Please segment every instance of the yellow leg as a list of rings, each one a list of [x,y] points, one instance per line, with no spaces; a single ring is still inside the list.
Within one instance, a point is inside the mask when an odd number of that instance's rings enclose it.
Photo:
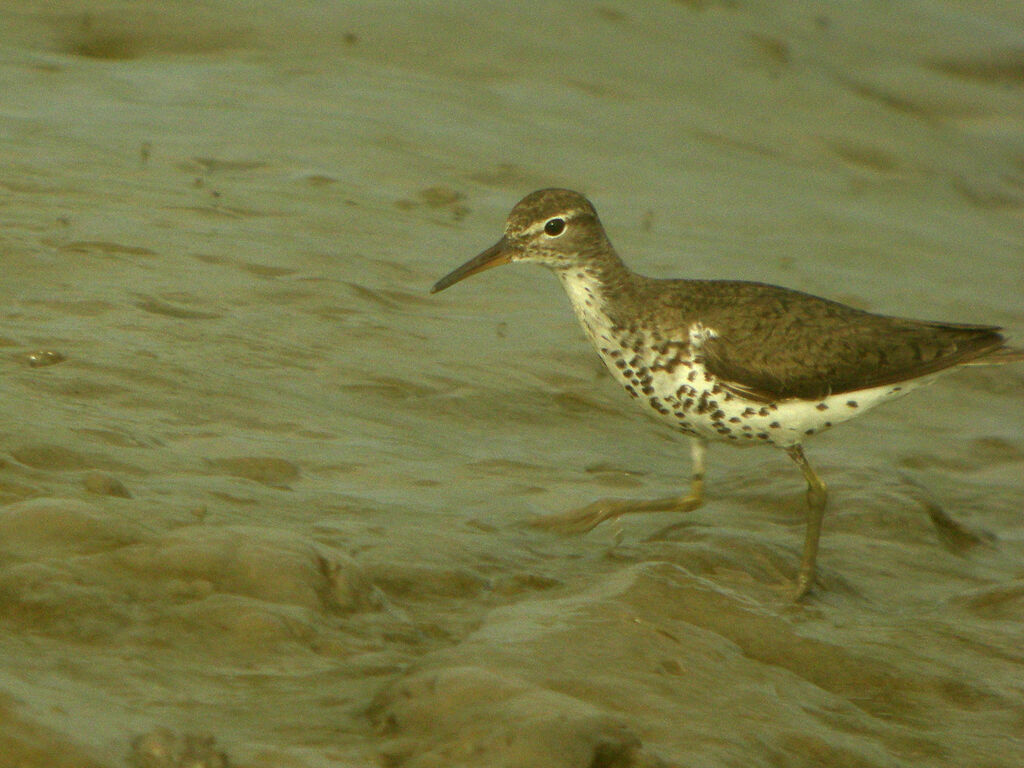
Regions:
[[[803,553],[800,569],[796,582],[794,600],[798,601],[807,595],[813,586],[816,569],[816,560],[822,524],[827,498],[826,486],[810,466],[805,457],[801,445],[796,445],[786,449],[788,454],[800,468],[808,484],[807,496],[808,504],[808,514]]]
[[[703,502],[706,441],[701,438],[691,438],[692,471],[690,494],[683,496],[677,496],[645,501],[639,501],[607,498],[592,503],[584,507],[559,514],[543,516],[530,521],[528,525],[568,535],[586,533],[605,521],[617,518],[625,514],[674,511],[685,512],[697,509]]]

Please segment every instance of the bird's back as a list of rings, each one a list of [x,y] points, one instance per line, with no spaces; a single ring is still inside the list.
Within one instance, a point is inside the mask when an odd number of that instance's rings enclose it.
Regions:
[[[734,281],[661,280],[637,277],[636,301],[649,324],[676,335],[688,334],[697,322],[707,330],[707,339],[701,350],[706,368],[717,377],[759,400],[809,399],[913,380],[1005,350],[1005,340],[998,327],[923,321],[874,314],[812,295],[764,283]]]

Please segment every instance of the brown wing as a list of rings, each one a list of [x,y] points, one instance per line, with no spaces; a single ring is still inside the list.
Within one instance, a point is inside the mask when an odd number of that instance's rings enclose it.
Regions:
[[[1004,340],[997,327],[924,322],[872,314],[836,302],[766,284],[723,281],[693,284],[692,303],[683,314],[700,317],[704,325],[718,333],[702,345],[706,368],[735,392],[763,401],[796,398],[811,399],[909,380],[976,359],[1002,347]]]

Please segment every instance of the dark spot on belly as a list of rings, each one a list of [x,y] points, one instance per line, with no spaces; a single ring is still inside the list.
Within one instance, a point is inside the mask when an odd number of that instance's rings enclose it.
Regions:
[[[811,429],[807,429],[804,434],[807,435],[814,435],[816,432],[816,430],[812,428]]]
[[[657,397],[649,397],[649,403],[652,408],[659,413],[663,415],[666,415],[670,413],[669,409],[665,407]]]
[[[737,424],[741,423],[742,419],[738,417],[731,417],[728,421],[731,423]]]
[[[693,369],[688,372],[686,379],[690,382],[694,382],[697,376],[697,371]]]
[[[615,359],[614,364],[619,369],[624,371],[628,367],[624,360],[619,359]]]
[[[846,405],[851,408],[857,408],[858,406],[858,402],[854,400],[851,400],[847,401]]]
[[[629,385],[625,385],[625,389],[631,396],[635,398],[639,396],[633,387]]]
[[[774,421],[769,424],[769,428],[774,429],[780,429],[781,427],[780,423],[778,421]]]
[[[655,391],[653,387],[649,385],[644,385],[641,389],[644,395],[652,395]]]
[[[817,410],[822,411],[827,410],[829,407],[826,403],[822,402],[815,406]]]
[[[725,418],[725,412],[719,409],[714,411],[711,415],[711,420],[721,420]]]
[[[700,397],[697,404],[697,413],[702,414],[710,412],[717,408],[717,402],[709,400],[709,392],[703,392]]]

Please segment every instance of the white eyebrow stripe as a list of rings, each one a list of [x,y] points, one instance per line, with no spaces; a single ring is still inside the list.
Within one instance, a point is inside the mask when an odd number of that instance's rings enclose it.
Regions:
[[[524,235],[532,235],[539,234],[544,228],[547,222],[554,218],[562,218],[567,224],[579,216],[583,212],[579,209],[571,209],[567,211],[554,213],[532,224],[521,232]]]

